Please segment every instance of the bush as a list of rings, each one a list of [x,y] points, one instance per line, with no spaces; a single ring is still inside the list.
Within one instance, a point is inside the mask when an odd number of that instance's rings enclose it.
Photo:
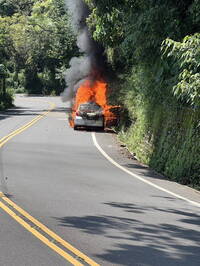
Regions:
[[[175,73],[177,73],[177,83],[174,85],[173,90],[175,97],[181,100],[181,102],[189,104],[195,106],[200,106],[200,72],[199,74],[200,66],[200,33],[193,34],[195,35],[185,37],[182,42],[178,42],[168,39],[164,42],[162,49],[165,56],[172,58],[173,62],[173,68]]]
[[[164,105],[154,105],[135,101],[135,109],[132,113],[132,124],[128,130],[122,131],[119,135],[120,139],[126,144],[131,152],[135,153],[138,159],[171,179],[200,189],[200,143],[199,139],[200,133],[200,125],[199,121],[200,117],[200,109]]]
[[[1,111],[11,107],[13,106],[13,102],[14,98],[13,95],[14,97],[13,89],[7,89],[6,93],[4,96],[1,91],[0,96],[0,109]]]

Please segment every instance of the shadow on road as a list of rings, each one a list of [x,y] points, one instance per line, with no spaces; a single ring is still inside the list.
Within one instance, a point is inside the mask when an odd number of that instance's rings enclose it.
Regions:
[[[142,176],[150,178],[164,180],[168,180],[172,183],[176,183],[178,182],[174,181],[159,173],[147,166],[142,164],[138,161],[133,158],[128,157],[130,158],[127,159],[132,159],[133,161],[132,163],[124,164],[122,164],[122,166],[129,169],[133,169],[137,171],[138,169],[138,173]]]
[[[44,112],[48,111],[48,109],[36,109],[21,107],[15,107],[11,109],[9,109],[5,111],[0,112],[0,121],[8,118],[12,116],[36,116],[40,115]],[[59,107],[54,109],[50,112],[61,112],[66,113],[70,112],[69,109],[70,108],[59,108]]]
[[[0,112],[0,120],[3,120],[8,118],[12,116],[36,116],[42,114],[40,113],[46,110],[39,110],[28,108],[20,107],[16,107],[11,109],[10,109],[6,111]]]
[[[130,203],[106,202],[105,205],[111,208],[116,208],[122,211],[123,216],[109,216],[105,215],[101,216],[67,217],[55,218],[59,223],[59,226],[73,228],[77,229],[81,232],[93,236],[98,235],[103,237],[103,242],[108,243],[107,250],[105,244],[103,253],[94,255],[106,263],[102,265],[120,265],[143,266],[189,266],[196,266],[200,265],[200,247],[199,243],[200,235],[200,216],[197,214],[185,209],[162,208],[158,208],[151,206],[141,206]],[[165,216],[167,222],[159,221],[161,216]],[[144,222],[149,214],[151,217],[150,222]],[[112,244],[108,244],[112,241]]]

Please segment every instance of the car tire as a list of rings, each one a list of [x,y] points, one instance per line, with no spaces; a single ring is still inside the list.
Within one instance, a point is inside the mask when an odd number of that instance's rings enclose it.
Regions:
[[[76,126],[74,126],[74,130],[78,130],[78,127]]]

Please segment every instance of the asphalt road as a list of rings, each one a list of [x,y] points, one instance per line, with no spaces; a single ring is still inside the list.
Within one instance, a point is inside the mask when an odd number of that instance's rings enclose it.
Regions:
[[[53,249],[46,244],[52,243],[66,252],[78,262],[84,265],[95,265],[94,263],[107,266],[114,265],[149,266],[200,266],[200,193],[188,188],[166,180],[162,177],[128,156],[124,148],[118,144],[113,134],[87,131],[74,131],[68,125],[66,117],[66,104],[62,103],[58,97],[23,97],[18,96],[15,102],[16,108],[0,114],[0,138],[7,136],[43,113],[50,108],[50,102],[56,103],[56,108],[41,119],[9,139],[0,149],[0,189],[6,197],[0,197],[0,266],[58,266],[74,264],[60,254],[57,249]],[[19,206],[59,236],[81,252],[94,262],[88,263],[82,259],[78,251],[74,253],[61,245],[52,235],[47,236],[47,231],[42,232],[40,226],[34,224],[27,215],[22,214],[10,205],[14,202]],[[30,225],[30,230],[24,227],[20,218],[26,223]],[[40,234],[50,239],[43,242]],[[9,215],[5,206],[15,213]],[[34,235],[34,230],[39,231],[38,235]],[[93,141],[97,141],[101,148],[97,144]]]

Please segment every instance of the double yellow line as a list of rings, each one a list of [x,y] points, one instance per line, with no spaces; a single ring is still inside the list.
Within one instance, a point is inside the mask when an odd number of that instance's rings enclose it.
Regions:
[[[85,265],[89,265],[100,266],[98,264],[64,240],[48,228],[33,217],[3,194],[3,192],[0,192],[0,208],[2,209],[15,220],[36,237],[50,248],[53,250],[73,265],[81,266]],[[8,135],[0,139],[0,148],[11,139],[15,136],[19,134],[27,129],[33,125],[45,116],[55,108],[55,104],[50,103],[52,107],[47,111],[40,115],[35,118],[28,123],[14,131]]]
[[[40,115],[39,115],[35,118],[26,124],[14,131],[9,134],[1,139],[0,140],[0,148],[11,139],[17,135],[24,131],[33,125],[48,114],[49,113],[55,108],[55,104],[51,103],[50,104],[51,106],[49,110]]]

